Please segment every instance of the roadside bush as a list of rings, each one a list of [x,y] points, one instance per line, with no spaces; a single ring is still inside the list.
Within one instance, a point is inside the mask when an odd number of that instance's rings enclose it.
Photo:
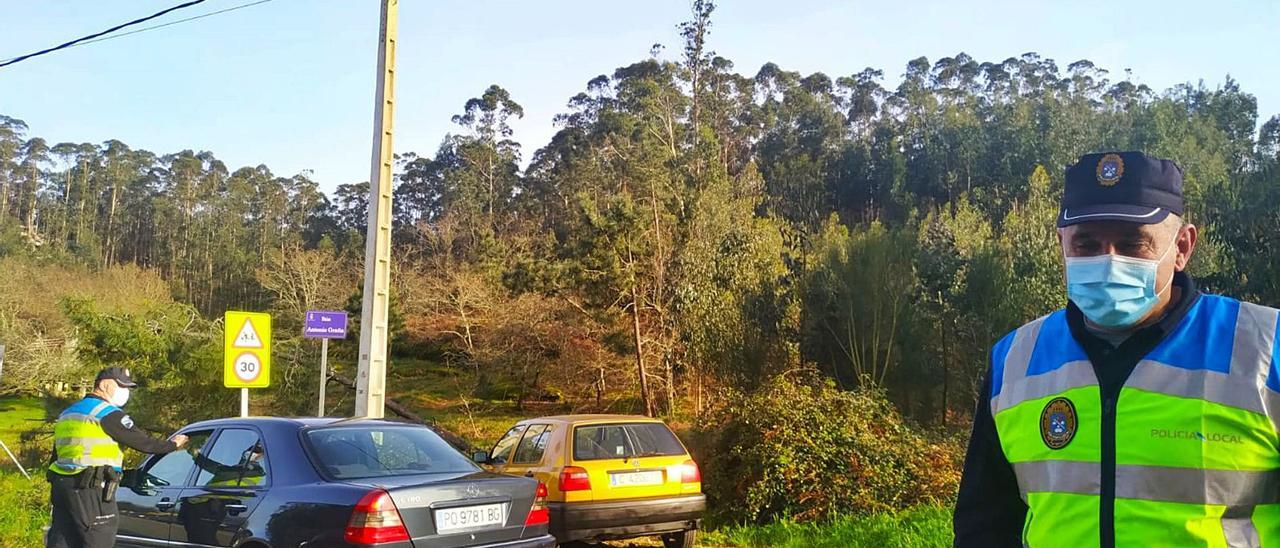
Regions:
[[[765,522],[777,519],[808,521],[843,515],[895,511],[923,504],[946,504],[958,486],[961,449],[953,441],[931,442],[908,426],[881,392],[866,390],[848,392],[837,389],[831,381],[796,381],[780,376],[753,393],[730,393],[699,427],[697,437],[705,490],[723,520]]]

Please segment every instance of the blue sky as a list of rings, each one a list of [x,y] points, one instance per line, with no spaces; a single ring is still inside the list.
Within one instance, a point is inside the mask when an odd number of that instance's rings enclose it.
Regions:
[[[210,150],[231,167],[265,164],[282,176],[310,169],[325,189],[368,178],[377,14],[377,0],[275,0],[265,4],[149,32],[67,50],[0,69],[0,113],[26,120],[32,133],[53,141],[99,142],[111,138],[160,153],[185,149]],[[1258,98],[1261,119],[1280,113],[1280,1],[1098,1],[904,1],[722,0],[715,16],[710,46],[735,63],[738,71],[749,75],[770,60],[789,70],[847,76],[869,66],[885,70],[886,86],[895,86],[908,60],[923,55],[933,60],[963,51],[982,61],[999,61],[1031,50],[1058,61],[1060,68],[1085,57],[1120,78],[1130,68],[1136,80],[1160,90],[1181,82],[1202,80],[1216,88],[1229,73]],[[688,17],[689,0],[401,0],[395,149],[432,154],[466,100],[494,82],[508,89],[527,114],[514,125],[526,159],[554,133],[552,118],[593,77],[645,57],[653,43],[663,43],[674,56],[681,47],[675,25]],[[176,4],[179,0],[0,0],[0,59],[28,53]],[[234,6],[248,0],[211,0],[155,22],[162,22]]]

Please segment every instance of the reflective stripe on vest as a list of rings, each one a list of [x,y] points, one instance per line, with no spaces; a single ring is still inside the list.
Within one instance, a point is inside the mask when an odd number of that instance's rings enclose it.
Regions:
[[[59,417],[54,428],[54,445],[56,460],[49,465],[49,470],[62,475],[73,475],[90,466],[111,466],[118,469],[122,467],[123,453],[119,446],[102,428],[100,422],[105,416],[120,408],[97,398],[85,398],[66,409]]]
[[[1116,399],[1115,545],[1280,546],[1280,375],[1276,373],[1277,310],[1217,296],[1203,295],[1166,339],[1139,362]],[[1022,326],[993,347],[991,406],[1002,448],[1013,466],[1023,500],[1030,506],[1023,541],[1030,546],[1098,546],[1101,492],[1101,406],[1098,382],[1086,354],[1071,335],[1062,310]]]

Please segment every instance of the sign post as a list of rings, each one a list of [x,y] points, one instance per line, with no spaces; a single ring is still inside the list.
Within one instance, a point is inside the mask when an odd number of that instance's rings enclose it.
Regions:
[[[241,417],[248,417],[248,388],[265,388],[269,386],[271,335],[271,319],[270,314],[233,311],[227,311],[224,316],[224,387],[241,389]]]
[[[321,350],[320,375],[318,397],[318,409],[317,416],[322,418],[325,414],[326,388],[328,374],[327,361],[328,339],[342,339],[346,337],[347,313],[335,311],[320,311],[307,311],[304,325],[303,336],[307,338],[321,338]]]

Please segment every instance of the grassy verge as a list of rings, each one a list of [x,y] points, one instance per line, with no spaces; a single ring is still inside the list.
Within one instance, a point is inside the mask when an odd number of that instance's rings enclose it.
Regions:
[[[33,479],[28,480],[19,473],[7,455],[0,452],[0,546],[18,548],[43,546],[42,528],[49,520],[48,487],[44,480],[42,471],[29,469]],[[0,398],[0,438],[13,452],[18,453],[22,445],[21,434],[43,424],[45,417],[45,407],[40,397]]]
[[[845,517],[822,523],[807,523],[781,522],[760,526],[729,526],[711,531],[700,537],[700,544],[708,546],[831,547],[853,548],[860,547],[889,548],[926,548],[950,546],[952,541],[950,509],[938,507],[923,507],[896,514],[880,514],[862,517]]]
[[[45,415],[44,406],[41,399],[36,397],[21,397],[17,398],[6,398],[0,399],[0,439],[12,449],[16,450],[20,440],[20,433],[37,426],[44,421]]]
[[[6,471],[0,474],[0,546],[16,548],[43,546],[43,528],[49,520],[48,486],[43,478],[43,474],[34,475],[32,480],[28,480],[16,472]]]

